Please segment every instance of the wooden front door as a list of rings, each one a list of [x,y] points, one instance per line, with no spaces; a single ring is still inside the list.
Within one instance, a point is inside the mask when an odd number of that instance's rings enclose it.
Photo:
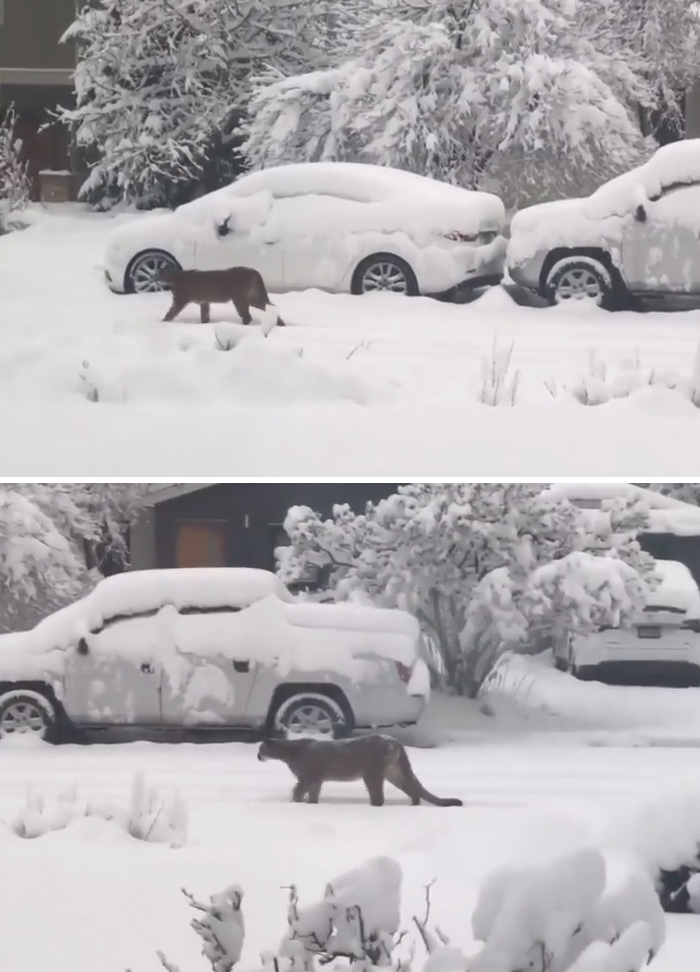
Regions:
[[[175,566],[179,568],[196,567],[222,567],[226,565],[226,523],[222,521],[181,521],[176,524]]]

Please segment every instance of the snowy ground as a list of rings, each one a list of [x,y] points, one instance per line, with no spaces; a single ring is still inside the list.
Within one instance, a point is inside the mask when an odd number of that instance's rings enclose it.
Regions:
[[[115,220],[70,206],[33,210],[31,228],[0,238],[0,429],[4,475],[88,477],[287,476],[505,476],[690,476],[696,472],[694,444],[700,433],[700,410],[678,391],[654,383],[600,406],[582,406],[568,390],[590,373],[590,352],[597,356],[596,373],[607,367],[605,386],[623,389],[643,383],[650,369],[666,379],[688,378],[700,333],[700,312],[609,315],[601,311],[519,308],[500,287],[471,304],[453,305],[381,294],[358,298],[309,292],[279,296],[277,303],[291,327],[274,330],[267,340],[232,323],[229,308],[214,307],[212,326],[199,326],[197,308],[189,308],[179,324],[161,324],[169,296],[119,297],[103,285],[100,265],[105,237]],[[514,344],[510,373],[521,371],[514,405],[490,407],[479,402],[483,362],[491,358],[495,341],[498,356]]]
[[[0,936],[3,972],[126,972],[157,972],[156,949],[161,948],[186,972],[206,972],[181,887],[203,898],[235,881],[243,886],[247,936],[243,965],[255,964],[260,950],[276,946],[284,925],[286,898],[281,886],[296,882],[303,900],[315,899],[330,878],[376,854],[393,855],[404,869],[403,919],[423,913],[423,886],[435,877],[433,917],[465,950],[474,950],[468,927],[481,879],[496,865],[543,858],[591,842],[607,847],[604,833],[627,835],[629,819],[643,803],[700,787],[698,749],[678,745],[659,749],[655,731],[698,725],[700,690],[633,689],[580,683],[531,659],[518,661],[488,695],[490,717],[474,703],[434,698],[419,736],[441,742],[436,748],[410,748],[412,764],[427,787],[440,795],[462,797],[464,809],[414,808],[389,786],[384,809],[370,808],[361,784],[327,784],[319,806],[290,805],[291,774],[279,763],[257,763],[254,745],[243,743],[200,744],[140,742],[57,747],[0,744],[0,821],[11,821],[22,807],[28,785],[37,793],[58,794],[76,784],[80,797],[127,807],[133,774],[141,771],[147,783],[178,791],[188,805],[189,831],[185,845],[177,849],[133,840],[113,824],[84,819],[65,830],[25,841],[0,824]],[[695,972],[700,945],[700,916],[670,916],[668,942],[651,967],[652,972]],[[633,731],[628,738],[615,734],[622,726]]]
[[[10,818],[21,805],[27,780],[45,792],[55,792],[75,782],[86,796],[126,801],[133,772],[142,769],[148,781],[178,788],[190,806],[189,842],[179,850],[135,841],[111,826],[87,827],[82,824],[31,841],[1,830],[0,934],[3,972],[95,972],[156,972],[155,950],[161,948],[187,972],[204,972],[207,965],[198,955],[198,941],[188,926],[190,915],[181,886],[202,898],[234,881],[245,887],[246,964],[255,963],[261,949],[275,947],[285,922],[285,886],[294,880],[306,901],[321,893],[327,879],[377,853],[395,856],[405,871],[403,918],[422,913],[423,886],[435,877],[433,916],[459,945],[472,949],[468,927],[480,880],[495,865],[527,854],[554,853],[596,839],[608,822],[664,788],[700,784],[700,768],[688,750],[607,749],[520,744],[448,747],[410,751],[418,774],[433,791],[465,798],[465,809],[411,808],[400,793],[391,793],[383,810],[368,807],[360,784],[329,785],[319,806],[289,805],[290,776],[280,764],[258,764],[253,746],[240,743],[201,746],[136,743],[110,746],[21,749],[1,747],[0,816]],[[668,943],[652,966],[653,972],[689,972],[696,969],[700,935],[700,917],[671,917]]]

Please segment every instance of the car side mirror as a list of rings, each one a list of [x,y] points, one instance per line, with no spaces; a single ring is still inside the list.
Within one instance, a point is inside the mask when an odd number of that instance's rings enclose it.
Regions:
[[[84,656],[88,656],[90,649],[87,641],[83,636],[78,642],[76,650],[79,655]]]
[[[644,205],[640,203],[636,208],[634,212],[634,217],[637,222],[642,223],[647,222],[647,213],[646,209]]]

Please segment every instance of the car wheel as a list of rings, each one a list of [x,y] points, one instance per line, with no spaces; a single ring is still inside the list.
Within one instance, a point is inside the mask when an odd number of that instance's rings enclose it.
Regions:
[[[362,261],[355,270],[351,285],[352,293],[356,295],[380,291],[387,291],[412,296],[418,295],[419,291],[417,281],[414,273],[410,266],[401,258],[385,253],[380,253],[371,256]]]
[[[37,694],[18,691],[4,694],[0,699],[0,738],[11,737],[23,735],[32,735],[48,741],[54,741],[56,737],[56,719],[54,710],[50,702]]]
[[[579,256],[571,256],[558,261],[550,270],[547,276],[545,287],[546,295],[551,304],[564,304],[582,301],[589,301],[600,307],[612,308],[614,294],[614,286],[610,271],[599,261],[591,257]]]
[[[352,728],[347,713],[339,703],[327,695],[319,693],[298,693],[284,700],[276,709],[270,721],[272,730],[280,733],[298,734],[307,733],[329,738],[340,738],[349,734]]]
[[[131,262],[126,272],[125,288],[128,293],[149,293],[161,291],[165,289],[160,280],[160,275],[163,271],[181,269],[179,263],[168,252],[157,250],[149,250],[138,254]]]

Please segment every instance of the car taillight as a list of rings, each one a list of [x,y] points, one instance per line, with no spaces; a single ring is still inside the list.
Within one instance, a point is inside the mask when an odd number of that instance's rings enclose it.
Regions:
[[[694,619],[690,619],[683,622],[682,628],[690,630],[696,633],[700,633],[700,620]]]
[[[401,681],[407,684],[410,680],[412,673],[412,669],[409,667],[399,662],[395,662],[396,668],[399,675]]]
[[[444,238],[453,242],[468,243],[475,243],[479,245],[486,245],[494,241],[498,235],[496,231],[484,231],[474,234],[469,234],[454,230],[441,234]]]
[[[453,242],[474,243],[478,240],[478,234],[467,234],[454,230],[441,234],[444,238]]]

